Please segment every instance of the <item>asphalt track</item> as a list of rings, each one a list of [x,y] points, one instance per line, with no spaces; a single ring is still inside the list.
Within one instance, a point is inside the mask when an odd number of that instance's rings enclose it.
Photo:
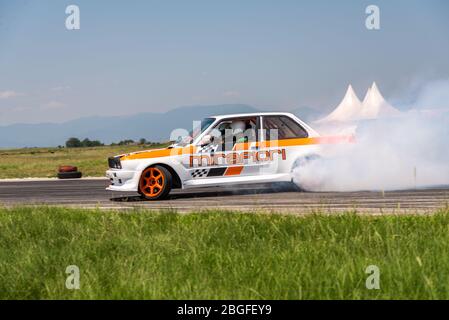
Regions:
[[[378,214],[397,213],[430,213],[442,208],[448,208],[449,198],[449,187],[439,187],[423,189],[396,191],[324,192],[299,192],[289,185],[253,185],[236,187],[232,189],[218,188],[208,188],[172,191],[170,199],[162,201],[144,201],[135,193],[117,193],[104,190],[109,181],[103,179],[82,179],[78,180],[36,180],[0,181],[0,205],[6,206],[27,205],[60,205],[73,207],[94,208],[107,208],[126,209],[136,207],[159,210],[174,210],[181,212],[203,211],[213,209],[235,210],[265,212],[294,213],[300,214],[318,212],[330,213],[352,210],[362,213]]]

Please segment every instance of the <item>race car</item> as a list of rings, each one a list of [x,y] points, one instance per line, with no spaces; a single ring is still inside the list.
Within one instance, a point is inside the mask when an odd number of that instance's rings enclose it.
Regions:
[[[204,119],[188,135],[180,136],[175,143],[164,149],[155,149],[116,156],[108,159],[109,169],[105,174],[110,180],[110,185],[106,190],[119,191],[136,191],[148,200],[165,199],[173,188],[189,188],[215,186],[232,186],[238,184],[243,184],[292,181],[292,170],[299,160],[318,155],[321,142],[319,134],[293,114],[272,112],[212,116]]]

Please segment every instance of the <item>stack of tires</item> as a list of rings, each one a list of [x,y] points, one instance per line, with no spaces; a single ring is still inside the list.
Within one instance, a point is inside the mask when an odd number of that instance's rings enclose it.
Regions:
[[[78,168],[74,166],[59,166],[57,177],[60,179],[75,179],[80,178],[82,177],[82,173],[78,171]]]

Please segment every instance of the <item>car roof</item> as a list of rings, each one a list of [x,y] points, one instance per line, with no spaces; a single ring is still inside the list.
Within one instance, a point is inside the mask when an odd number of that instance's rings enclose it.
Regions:
[[[278,116],[282,115],[287,116],[294,119],[300,123],[309,133],[312,136],[319,136],[319,134],[307,124],[299,118],[293,114],[288,112],[258,112],[254,113],[244,113],[234,114],[222,115],[210,116],[210,118],[214,118],[219,121],[219,120],[232,118],[241,117],[245,117],[266,116]]]
[[[261,116],[267,116],[280,115],[284,115],[292,117],[296,117],[291,113],[285,112],[259,112],[255,113],[242,113],[234,114],[218,115],[210,116],[217,119],[222,119],[238,117],[242,117]]]

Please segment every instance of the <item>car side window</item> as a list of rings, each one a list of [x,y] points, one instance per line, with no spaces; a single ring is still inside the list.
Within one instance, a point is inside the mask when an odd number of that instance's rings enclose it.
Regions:
[[[231,151],[236,143],[240,143],[253,142],[257,141],[257,117],[249,117],[251,118],[246,118],[226,119],[217,124],[211,132],[213,139],[212,143],[217,145],[216,151]]]
[[[272,140],[290,139],[299,138],[307,138],[308,134],[306,130],[299,124],[295,121],[289,117],[285,116],[264,116],[263,119],[263,126],[265,134],[265,140],[269,141]]]

